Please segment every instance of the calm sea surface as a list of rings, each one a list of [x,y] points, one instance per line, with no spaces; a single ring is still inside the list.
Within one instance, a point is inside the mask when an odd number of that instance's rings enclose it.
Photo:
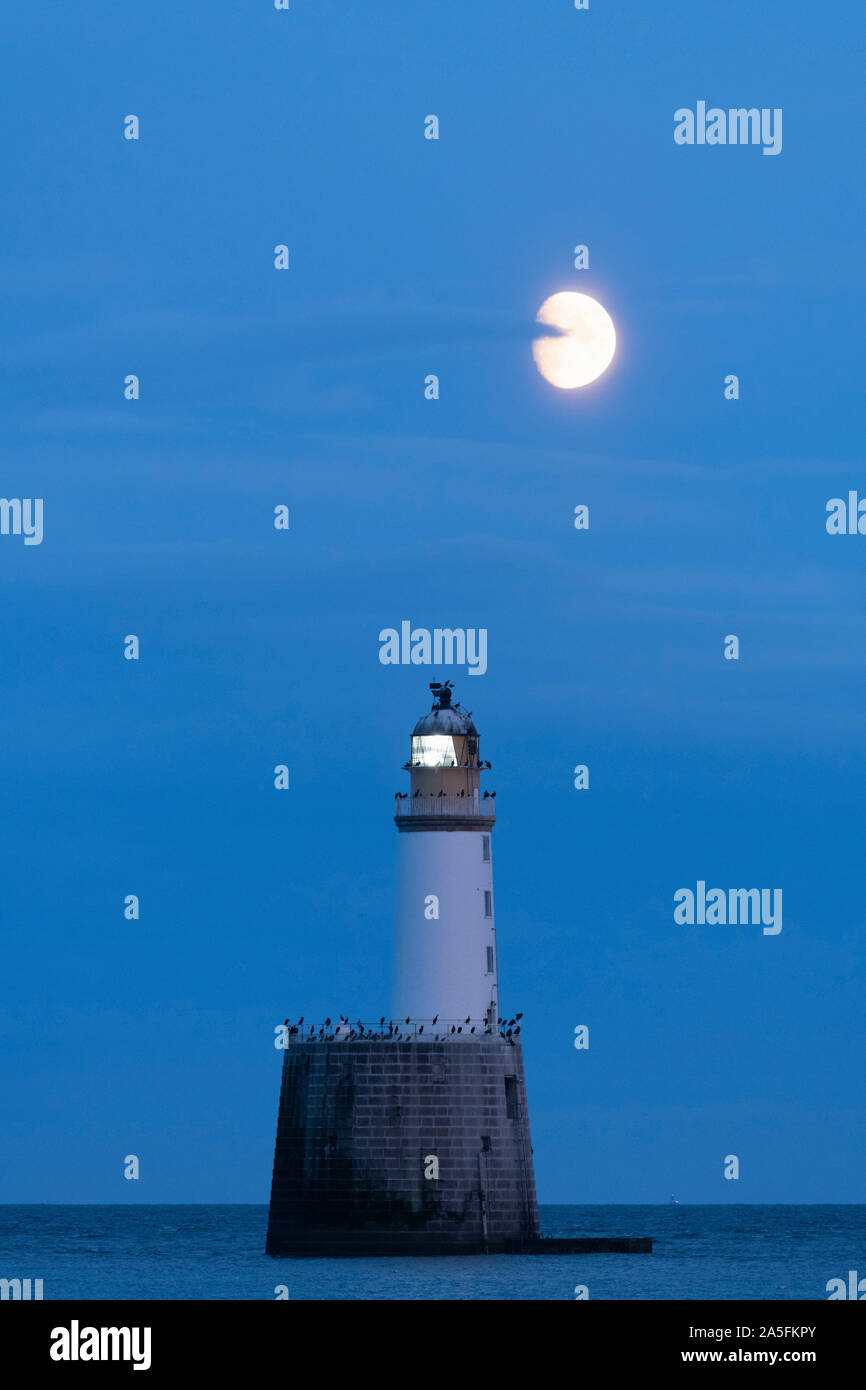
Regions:
[[[625,1206],[542,1206],[542,1229],[551,1235],[650,1235],[655,1243],[653,1255],[530,1256],[346,1259],[271,1259],[263,1254],[268,1210],[265,1205],[0,1206],[0,1277],[43,1278],[45,1299],[274,1299],[276,1285],[287,1285],[291,1299],[375,1300],[548,1300],[573,1299],[575,1285],[587,1284],[590,1299],[785,1299],[827,1299],[826,1282],[856,1269],[866,1277],[866,1206]]]

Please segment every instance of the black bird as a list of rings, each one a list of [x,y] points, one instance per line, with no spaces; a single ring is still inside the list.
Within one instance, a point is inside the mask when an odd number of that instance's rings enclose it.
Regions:
[[[517,1012],[515,1016],[515,1020],[520,1020],[523,1016],[523,1012]]]
[[[410,1022],[410,1018],[408,1016],[407,1019],[404,1021],[408,1024]]]
[[[385,1017],[383,1015],[380,1020],[380,1025],[383,1025],[385,1021]]]
[[[512,1034],[512,1029],[509,1028],[506,1033],[506,1037],[511,1040]]]
[[[520,1034],[520,1026],[518,1025],[514,1030],[514,1036],[516,1036]]]
[[[437,1015],[433,1017],[432,1023],[435,1025],[438,1020],[438,1015]]]
[[[458,1034],[462,1034],[462,1026],[461,1026],[457,1028],[457,1032]]]
[[[288,1026],[289,1024],[289,1020],[287,1017],[284,1021],[284,1026]]]
[[[452,1025],[451,1029],[451,1033],[452,1035],[455,1033],[456,1029],[455,1025]]]
[[[440,789],[438,793],[438,797],[442,797],[445,793],[443,792],[445,791]]]
[[[465,1021],[464,1019],[464,1023],[469,1023],[471,1020],[471,1015],[466,1017],[468,1018]]]
[[[424,1029],[423,1025],[421,1025],[418,1031],[419,1035],[423,1033]]]
[[[325,1027],[329,1027],[331,1024],[331,1020],[332,1019],[328,1018],[325,1021]]]
[[[475,1027],[473,1026],[470,1031],[473,1035],[475,1032]]]
[[[298,1026],[302,1026],[304,1022],[304,1018],[305,1017],[301,1016],[298,1021]]]
[[[490,795],[491,799],[495,799],[497,793],[494,791],[490,793]]]

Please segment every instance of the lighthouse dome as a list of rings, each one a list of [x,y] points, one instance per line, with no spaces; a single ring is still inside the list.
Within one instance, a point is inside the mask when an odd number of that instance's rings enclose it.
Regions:
[[[468,713],[451,705],[444,707],[436,706],[427,714],[418,720],[413,731],[413,736],[430,735],[476,735],[477,731]]]
[[[466,759],[476,759],[478,749],[478,735],[469,713],[451,703],[451,682],[434,683],[430,687],[434,697],[433,709],[416,723],[412,736],[411,767],[416,768],[438,768],[468,766]]]
[[[452,706],[452,682],[430,682],[430,689],[434,697],[434,703],[431,711],[417,722],[413,732],[413,737],[426,735],[477,736],[477,732],[469,714],[461,709],[459,703]]]

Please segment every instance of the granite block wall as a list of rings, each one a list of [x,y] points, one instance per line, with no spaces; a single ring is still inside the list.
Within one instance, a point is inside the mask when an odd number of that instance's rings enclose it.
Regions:
[[[284,1055],[267,1243],[269,1254],[340,1255],[482,1253],[517,1249],[538,1234],[538,1222],[521,1046],[494,1035],[461,1042],[330,1039],[293,1042]]]

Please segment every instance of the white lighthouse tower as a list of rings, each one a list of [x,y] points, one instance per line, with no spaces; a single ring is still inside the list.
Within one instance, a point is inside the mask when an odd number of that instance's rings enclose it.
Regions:
[[[479,736],[469,714],[452,702],[451,682],[430,684],[434,699],[432,710],[420,719],[413,730],[409,760],[404,766],[410,773],[410,791],[397,794],[395,819],[399,833],[397,917],[393,1017],[424,1025],[426,1032],[470,1037],[496,1027],[499,1011],[491,842],[495,818],[493,795],[480,790],[480,774],[484,767],[479,752]]]

